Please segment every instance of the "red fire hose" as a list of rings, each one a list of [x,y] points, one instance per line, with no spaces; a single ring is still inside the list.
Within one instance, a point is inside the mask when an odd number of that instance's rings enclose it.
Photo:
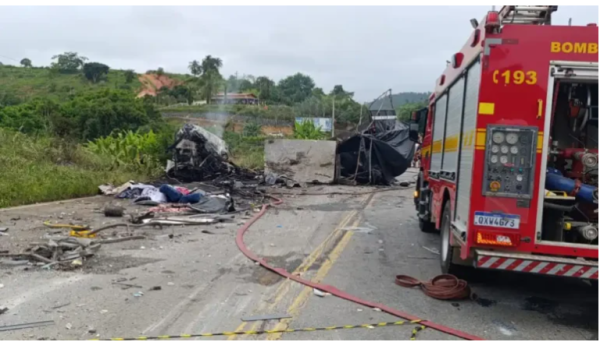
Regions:
[[[424,293],[430,297],[442,300],[457,299],[462,299],[469,298],[471,293],[470,288],[467,283],[467,282],[452,275],[448,274],[444,274],[435,277],[431,280],[427,282],[422,282],[415,278],[404,275],[400,275],[396,276],[395,284],[404,287],[414,287],[419,286]]]
[[[261,217],[262,217],[270,205],[265,204],[260,211],[248,221],[238,230],[236,238],[236,243],[241,252],[247,257],[252,260],[259,263],[263,267],[273,272],[309,287],[330,293],[336,297],[351,301],[358,304],[373,308],[377,308],[386,313],[411,321],[416,320],[420,320],[420,324],[435,330],[468,340],[484,340],[477,336],[436,323],[420,319],[420,318],[378,303],[370,302],[340,290],[333,286],[320,283],[315,283],[292,274],[281,268],[277,268],[268,264],[266,260],[262,259],[249,250],[245,244],[243,238],[246,231]],[[274,200],[271,205],[278,205],[284,202],[280,199],[272,197]]]

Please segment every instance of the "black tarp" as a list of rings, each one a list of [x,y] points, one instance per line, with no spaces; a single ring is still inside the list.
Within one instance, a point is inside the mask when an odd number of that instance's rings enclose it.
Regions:
[[[377,130],[373,132],[366,131],[353,136],[339,144],[336,152],[340,157],[340,175],[346,179],[350,179],[362,184],[381,184],[388,185],[392,183],[396,177],[404,173],[409,166],[414,155],[415,143],[409,139],[409,127],[401,122],[396,121],[395,126],[388,130]]]

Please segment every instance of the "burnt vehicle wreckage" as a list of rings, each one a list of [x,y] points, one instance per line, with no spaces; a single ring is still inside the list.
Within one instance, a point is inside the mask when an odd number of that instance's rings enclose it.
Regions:
[[[397,114],[394,108],[390,90],[388,90],[369,105],[369,123],[358,127],[357,133],[338,144],[337,153],[339,157],[339,181],[344,183],[382,185],[390,185],[394,183],[396,177],[404,173],[411,164],[415,151],[415,144],[418,140],[416,123],[404,123],[397,120]]]
[[[168,162],[166,171],[168,176],[186,182],[213,180],[227,176],[231,179],[250,180],[256,179],[259,175],[255,172],[240,168],[229,160],[229,152],[227,144],[218,136],[199,126],[190,124],[186,124],[176,133],[175,142],[167,150],[173,152],[173,160]]]
[[[373,102],[369,109],[369,122],[359,126],[356,133],[338,143],[331,141],[312,141],[277,139],[265,139],[265,172],[244,169],[230,161],[228,147],[224,140],[208,130],[199,126],[186,123],[176,134],[175,141],[168,149],[173,155],[166,168],[167,176],[184,182],[211,181],[213,186],[235,190],[251,187],[255,189],[260,184],[272,185],[281,184],[291,187],[312,183],[317,184],[331,184],[335,183],[354,184],[389,185],[394,184],[396,177],[404,173],[410,166],[415,153],[415,144],[418,140],[416,124],[398,122],[391,98],[391,89]]]

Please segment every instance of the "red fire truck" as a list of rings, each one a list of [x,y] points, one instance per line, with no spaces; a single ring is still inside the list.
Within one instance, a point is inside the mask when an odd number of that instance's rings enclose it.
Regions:
[[[503,6],[500,11],[491,10],[480,23],[472,18],[473,31],[462,49],[454,54],[439,78],[424,115],[415,112],[414,119],[421,123],[411,125],[413,137],[417,126],[423,137],[421,152],[421,167],[415,193],[415,202],[421,230],[425,232],[441,231],[440,261],[443,273],[460,273],[473,267],[598,280],[598,28],[596,24],[581,26],[559,26],[551,24],[551,18],[558,6]]]

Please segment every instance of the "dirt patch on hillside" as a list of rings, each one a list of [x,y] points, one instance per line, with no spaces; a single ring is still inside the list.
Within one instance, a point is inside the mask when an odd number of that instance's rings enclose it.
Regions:
[[[157,95],[157,91],[164,87],[171,89],[174,87],[183,83],[182,81],[173,79],[166,75],[148,74],[142,74],[138,76],[138,79],[142,85],[142,89],[137,96],[142,97],[146,95],[155,96]]]

